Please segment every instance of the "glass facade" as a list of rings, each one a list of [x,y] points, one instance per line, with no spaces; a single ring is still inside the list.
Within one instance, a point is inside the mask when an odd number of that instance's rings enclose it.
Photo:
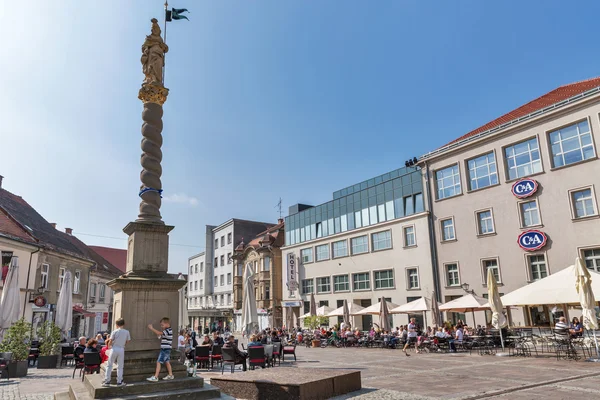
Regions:
[[[285,218],[285,237],[286,245],[292,245],[392,220],[424,211],[422,177],[421,170],[412,167],[401,168],[335,192],[333,196],[334,200],[302,211]]]

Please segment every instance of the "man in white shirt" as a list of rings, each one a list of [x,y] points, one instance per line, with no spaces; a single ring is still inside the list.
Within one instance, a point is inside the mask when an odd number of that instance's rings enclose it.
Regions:
[[[408,330],[406,343],[402,351],[408,356],[407,352],[406,354],[406,349],[408,348],[411,343],[415,345],[416,353],[420,353],[417,347],[416,346],[418,333],[417,330],[416,320],[415,318],[411,318],[410,322],[408,325]]]
[[[105,379],[102,386],[110,386],[113,364],[117,362],[117,386],[124,386],[123,378],[124,358],[124,350],[125,346],[131,339],[129,331],[123,328],[125,324],[124,319],[120,318],[115,321],[117,329],[111,333],[110,338],[112,346],[112,351],[107,363]]]

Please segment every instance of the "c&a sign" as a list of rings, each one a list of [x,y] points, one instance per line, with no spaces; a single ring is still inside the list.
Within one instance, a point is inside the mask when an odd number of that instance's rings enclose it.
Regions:
[[[538,250],[542,248],[546,245],[547,241],[547,237],[545,233],[538,230],[530,230],[520,234],[518,238],[518,243],[521,248],[526,251],[534,251]]]
[[[511,190],[514,196],[520,199],[526,198],[531,196],[537,192],[539,186],[537,181],[533,179],[523,179],[518,181],[513,184]]]

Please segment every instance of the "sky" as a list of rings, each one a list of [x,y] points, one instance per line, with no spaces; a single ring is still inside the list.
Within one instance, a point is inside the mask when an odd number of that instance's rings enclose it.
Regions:
[[[596,1],[508,1],[497,2],[397,0],[393,1],[173,0],[170,6],[189,9],[189,21],[173,21],[167,27],[166,85],[171,91],[164,106],[163,185],[163,220],[176,228],[170,234],[169,271],[186,272],[187,258],[204,250],[204,225],[218,225],[232,217],[275,223],[279,215],[276,205],[282,197],[284,217],[289,206],[298,203],[317,205],[332,199],[333,191],[403,166],[406,159],[422,155],[559,86],[600,75],[600,54],[595,30],[600,3]],[[105,0],[101,2],[21,0],[16,11],[14,2],[0,1],[0,37],[4,38],[0,64],[0,140],[2,187],[23,197],[50,222],[57,222],[59,230],[69,226],[86,244],[126,248],[125,225],[138,217],[142,103],[136,97],[143,78],[140,61],[141,46],[150,29],[150,18],[164,19],[163,0]]]

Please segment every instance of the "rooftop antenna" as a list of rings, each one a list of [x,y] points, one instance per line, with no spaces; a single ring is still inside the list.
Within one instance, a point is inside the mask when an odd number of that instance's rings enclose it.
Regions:
[[[282,219],[282,200],[283,199],[279,198],[279,202],[276,204],[275,208],[277,208],[279,213],[279,219]]]

